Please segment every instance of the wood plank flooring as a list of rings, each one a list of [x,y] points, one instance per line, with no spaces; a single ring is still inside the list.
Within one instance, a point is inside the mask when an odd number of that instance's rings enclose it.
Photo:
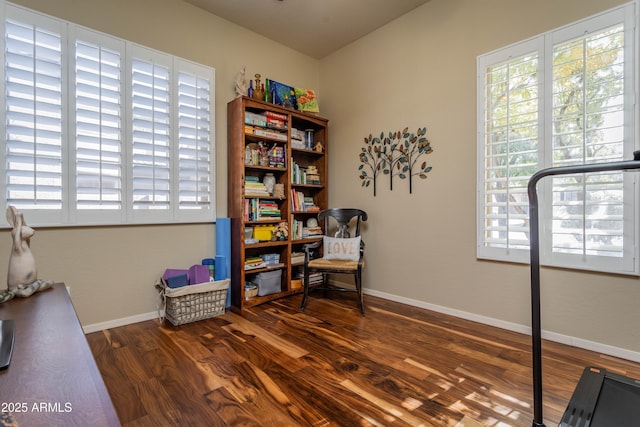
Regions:
[[[370,296],[365,296],[366,316],[361,318],[352,295],[333,293],[326,298],[313,294],[304,313],[298,311],[300,296],[281,299],[236,313],[230,312],[215,318],[176,327],[156,321],[149,321],[89,334],[88,340],[123,426],[415,426],[454,426],[465,416],[488,426],[530,427],[532,423],[531,337]],[[546,341],[543,346],[544,372],[545,421],[548,427],[557,424],[585,366],[594,365],[640,379],[640,364]]]

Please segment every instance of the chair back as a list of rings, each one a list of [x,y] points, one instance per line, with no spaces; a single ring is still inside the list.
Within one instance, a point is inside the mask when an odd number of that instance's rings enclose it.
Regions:
[[[360,236],[360,230],[361,222],[367,221],[367,213],[362,210],[353,208],[332,208],[321,211],[318,215],[318,219],[323,224],[324,234],[329,235],[329,230],[332,228],[331,219],[336,222],[336,231],[333,237],[344,238],[355,237]],[[350,228],[350,224],[355,217],[355,222]],[[351,237],[351,231],[355,234]]]

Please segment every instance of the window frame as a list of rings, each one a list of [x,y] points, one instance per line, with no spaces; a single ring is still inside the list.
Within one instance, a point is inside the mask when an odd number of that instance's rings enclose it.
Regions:
[[[633,1],[512,45],[478,56],[477,61],[477,99],[478,105],[477,130],[477,198],[476,203],[477,237],[477,258],[529,264],[530,260],[529,248],[491,247],[486,243],[486,196],[487,186],[486,163],[486,148],[488,131],[485,127],[487,116],[487,71],[490,67],[507,63],[526,54],[538,52],[538,123],[537,170],[553,166],[552,104],[553,100],[553,47],[574,40],[584,38],[617,24],[624,24],[625,43],[624,48],[624,127],[623,160],[633,159],[633,151],[638,149],[638,127],[639,109],[637,102],[638,63],[640,55],[637,51],[638,44],[639,0]],[[542,180],[538,185],[539,202],[541,264],[556,267],[634,275],[640,275],[640,264],[635,249],[640,239],[637,223],[639,212],[639,199],[636,188],[638,177],[636,173],[624,173],[622,186],[624,193],[624,243],[621,257],[566,254],[554,252],[552,248],[552,179]]]
[[[5,23],[8,18],[31,25],[44,26],[59,34],[61,40],[62,74],[62,140],[62,209],[32,209],[25,207],[17,207],[29,220],[30,225],[41,226],[101,226],[131,224],[205,223],[214,223],[216,218],[215,142],[215,69],[211,67],[153,49],[88,28],[0,0],[2,42],[3,47],[5,42]],[[76,123],[76,82],[75,78],[76,40],[117,51],[120,55],[120,128],[121,146],[120,209],[78,208],[76,162],[77,158]],[[133,190],[133,146],[131,90],[131,66],[134,56],[142,58],[163,58],[162,62],[169,67],[169,129],[168,133],[169,157],[169,200],[167,209],[134,209],[132,196]],[[198,158],[209,158],[208,176],[202,177],[202,171],[208,169],[200,164],[200,193],[196,201],[186,208],[180,206],[179,131],[179,115],[181,104],[178,91],[178,76],[186,71],[208,81],[208,91],[198,91],[199,101],[208,104],[203,110],[208,110],[209,114],[205,119],[207,124],[197,123],[204,129],[199,136],[206,142],[197,146]],[[0,199],[0,209],[7,210],[7,179],[0,182],[0,190],[5,196]],[[0,86],[5,87],[5,57],[3,48],[0,55],[3,65],[0,69]],[[4,114],[7,103],[2,89],[0,111]],[[6,161],[0,162],[0,171],[6,176],[7,166]],[[6,136],[6,125],[3,121],[0,125],[0,132]],[[3,143],[2,150],[7,149]]]

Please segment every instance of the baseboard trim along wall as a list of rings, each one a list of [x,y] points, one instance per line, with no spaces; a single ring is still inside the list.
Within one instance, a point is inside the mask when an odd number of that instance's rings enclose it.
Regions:
[[[432,304],[421,301],[373,290],[364,289],[364,293],[370,295],[441,313],[450,315],[464,319],[524,334],[531,335],[531,327],[475,314],[442,306]],[[640,353],[626,349],[617,347],[543,330],[542,335],[543,339],[568,345],[636,362],[640,362]]]
[[[152,312],[146,313],[128,317],[116,319],[109,321],[92,324],[83,326],[83,330],[85,334],[96,332],[104,330],[118,327],[149,320],[158,319],[162,316],[164,316],[163,312],[154,311]]]
[[[364,289],[364,293],[370,295],[397,302],[441,313],[519,333],[531,335],[531,328],[526,326],[450,308],[374,290]],[[626,349],[547,331],[542,331],[542,337],[548,340],[620,358],[640,363],[640,353]],[[165,314],[157,311],[83,326],[84,333],[86,334],[103,330],[154,319],[158,319]]]

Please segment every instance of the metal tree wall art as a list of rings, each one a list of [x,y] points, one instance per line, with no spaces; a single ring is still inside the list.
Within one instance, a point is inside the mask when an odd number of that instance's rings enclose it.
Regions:
[[[364,138],[364,144],[359,155],[361,163],[358,168],[363,187],[373,186],[374,197],[377,191],[377,179],[380,173],[389,177],[390,190],[393,190],[393,176],[409,180],[409,191],[411,195],[413,177],[417,176],[422,179],[427,179],[427,173],[433,169],[424,160],[419,163],[421,157],[433,152],[429,140],[425,137],[426,127],[418,128],[415,133],[408,132],[408,127],[401,131],[389,132],[386,136],[382,131],[379,137],[368,136]]]

